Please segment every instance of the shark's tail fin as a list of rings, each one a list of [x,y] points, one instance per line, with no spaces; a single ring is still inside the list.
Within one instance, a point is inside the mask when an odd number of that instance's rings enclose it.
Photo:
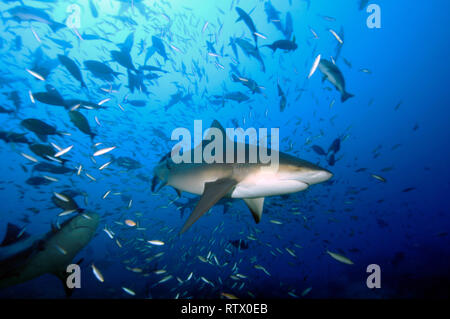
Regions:
[[[354,95],[347,92],[344,92],[341,96],[341,102],[345,102],[348,99],[352,97],[354,97]]]

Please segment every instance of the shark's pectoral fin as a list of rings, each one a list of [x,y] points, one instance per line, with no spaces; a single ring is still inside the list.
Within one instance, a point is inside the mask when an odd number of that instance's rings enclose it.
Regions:
[[[262,197],[258,198],[249,198],[243,199],[244,201],[247,205],[251,212],[256,223],[259,223],[261,219],[263,209],[264,201],[265,197]]]
[[[209,182],[205,183],[205,188],[203,194],[194,210],[191,214],[181,230],[180,234],[184,233],[186,230],[215,204],[223,197],[237,184],[236,180],[229,178],[223,178],[225,179],[220,179],[214,182]]]

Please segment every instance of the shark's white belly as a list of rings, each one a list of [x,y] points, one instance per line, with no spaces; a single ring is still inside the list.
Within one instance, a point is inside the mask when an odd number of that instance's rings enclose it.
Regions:
[[[266,179],[260,179],[256,180],[245,180],[237,184],[231,195],[232,198],[252,198],[261,197],[274,196],[293,193],[298,192],[304,190],[308,188],[308,184],[302,182],[297,180]]]

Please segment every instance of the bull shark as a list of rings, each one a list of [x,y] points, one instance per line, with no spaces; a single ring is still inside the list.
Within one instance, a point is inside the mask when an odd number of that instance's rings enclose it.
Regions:
[[[67,287],[66,281],[69,274],[66,270],[68,265],[71,264],[77,253],[91,241],[99,224],[100,216],[95,213],[85,213],[75,215],[60,225],[59,229],[55,228],[51,231],[43,235],[37,236],[32,236],[24,232],[22,233],[18,227],[8,223],[7,233],[3,241],[0,245],[0,289],[28,281],[48,273],[55,275],[61,280],[67,296],[71,295],[74,290]]]
[[[266,170],[267,164],[262,163],[259,159],[254,164],[249,161],[249,152],[246,151],[245,163],[238,163],[236,151],[234,163],[227,163],[224,159],[223,163],[214,162],[209,164],[205,162],[195,163],[175,163],[169,153],[163,157],[154,169],[154,176],[152,184],[152,191],[155,191],[158,180],[162,181],[162,186],[168,185],[173,187],[180,196],[182,191],[201,196],[195,208],[181,229],[180,235],[188,229],[204,214],[223,197],[239,198],[244,200],[251,212],[256,223],[260,223],[265,197],[289,194],[305,190],[311,185],[326,181],[332,177],[332,173],[325,169],[303,160],[279,151],[279,158],[276,170]],[[216,119],[211,127],[220,130],[225,140],[224,143],[234,143],[235,148],[244,147],[247,151],[250,145],[229,141],[224,129]],[[204,141],[195,148],[207,147],[210,141]],[[226,147],[223,147],[223,158],[226,158]],[[191,154],[195,153],[197,149],[192,149]]]

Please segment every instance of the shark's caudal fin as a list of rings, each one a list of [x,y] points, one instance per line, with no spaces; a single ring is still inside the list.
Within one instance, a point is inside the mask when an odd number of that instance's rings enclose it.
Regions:
[[[181,230],[180,234],[184,233],[196,221],[204,214],[215,204],[223,197],[237,184],[236,180],[229,178],[224,178],[218,180],[214,182],[206,182],[203,194],[194,210],[191,214]]]
[[[25,232],[20,236],[18,235],[20,234],[22,230],[14,224],[8,223],[7,228],[6,234],[3,241],[1,242],[0,247],[2,247],[10,245],[27,238],[31,235]]]
[[[244,201],[247,205],[251,212],[256,223],[259,223],[261,219],[263,209],[264,201],[265,197],[262,197],[258,198],[250,198],[244,199]]]

